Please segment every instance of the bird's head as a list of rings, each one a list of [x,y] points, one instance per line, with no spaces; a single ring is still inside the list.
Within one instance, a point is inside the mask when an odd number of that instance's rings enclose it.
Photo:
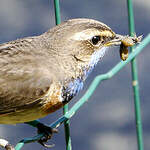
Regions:
[[[100,22],[95,20],[89,19],[71,19],[51,29],[46,33],[50,33],[51,39],[52,44],[53,43],[52,48],[55,44],[56,47],[53,49],[57,49],[57,53],[59,54],[61,60],[61,57],[65,63],[66,66],[68,61],[68,67],[69,65],[73,66],[77,66],[80,70],[80,68],[85,69],[93,68],[97,63],[100,59],[100,58],[104,56],[106,49],[111,46],[118,45],[120,46],[122,43],[126,43],[125,47],[134,45],[135,41],[135,39],[131,38],[131,37],[119,35],[112,31],[112,29],[103,23]],[[77,68],[73,67],[72,67],[73,70]]]

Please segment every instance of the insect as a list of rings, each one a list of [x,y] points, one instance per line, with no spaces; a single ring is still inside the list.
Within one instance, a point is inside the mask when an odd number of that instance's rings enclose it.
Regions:
[[[120,51],[120,58],[124,61],[128,58],[129,52],[128,51],[128,47],[130,47],[134,45],[135,43],[139,43],[141,41],[142,37],[142,36],[137,37],[136,34],[132,37],[127,36],[125,37],[121,40]]]

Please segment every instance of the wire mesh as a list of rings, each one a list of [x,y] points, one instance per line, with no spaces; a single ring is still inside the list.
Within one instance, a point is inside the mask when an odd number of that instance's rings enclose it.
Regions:
[[[92,82],[88,89],[81,99],[73,105],[73,107],[69,110],[68,111],[68,106],[67,104],[64,108],[64,115],[50,125],[49,126],[53,128],[54,128],[59,125],[59,124],[64,123],[66,139],[66,150],[71,150],[71,140],[69,128],[69,120],[80,108],[92,95],[94,92],[96,88],[103,80],[107,80],[111,78],[119,72],[124,66],[130,62],[132,63],[132,68],[133,86],[134,95],[135,105],[135,115],[136,119],[137,135],[138,149],[140,150],[144,150],[143,145],[142,130],[142,126],[140,110],[140,103],[138,87],[137,67],[136,66],[135,59],[134,59],[150,42],[150,34],[148,34],[139,45],[134,48],[126,61],[122,61],[120,62],[114,67],[111,70],[104,74],[96,76]],[[134,20],[133,15],[132,0],[127,0],[128,8],[129,24],[130,34],[133,35],[134,31]],[[31,138],[26,138],[22,140],[16,145],[15,150],[19,150],[23,147],[25,143],[29,143],[34,142],[38,140],[45,135],[43,134],[38,134],[38,135]],[[60,15],[59,0],[54,0],[56,24],[59,24],[60,22]],[[35,120],[33,121],[26,123],[32,126],[35,127],[36,127],[39,122],[38,120]]]

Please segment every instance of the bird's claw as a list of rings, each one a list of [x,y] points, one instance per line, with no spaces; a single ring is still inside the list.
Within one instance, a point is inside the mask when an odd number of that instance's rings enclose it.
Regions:
[[[47,142],[47,139],[45,142],[45,138],[44,140],[42,139],[40,139],[39,141],[38,139],[38,143],[47,148],[51,148],[55,146],[55,144],[48,144],[50,145],[44,143]]]
[[[10,144],[7,144],[5,147],[6,150],[15,150],[14,146]]]
[[[50,148],[55,146],[55,144],[51,144],[49,145],[45,144],[48,140],[52,138],[53,133],[58,133],[58,129],[54,128],[52,128],[41,123],[40,122],[37,126],[39,135],[40,133],[44,133],[44,135],[39,141],[38,139],[38,143],[39,143],[43,146],[47,148]]]

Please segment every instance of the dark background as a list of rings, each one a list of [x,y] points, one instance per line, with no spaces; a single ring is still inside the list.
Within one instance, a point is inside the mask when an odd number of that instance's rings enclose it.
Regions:
[[[71,120],[71,133],[73,150],[119,150],[137,150],[136,135],[133,98],[130,63],[124,68],[118,74],[111,79],[102,83],[96,90],[91,98],[78,112]],[[53,2],[52,0],[0,0],[0,43],[2,43],[27,36],[39,35],[55,25]],[[62,22],[71,18],[92,18],[103,22],[112,28],[116,32],[120,34],[128,34],[128,30],[127,9],[126,0],[84,0],[80,1],[70,0],[60,0]],[[138,70],[139,78],[142,115],[143,127],[143,133],[145,150],[150,150],[150,120],[149,116],[150,110],[149,111],[150,101],[149,97],[150,81],[150,67],[148,67],[150,62],[150,45],[148,45],[137,58]],[[133,2],[134,7],[135,25],[137,35],[142,35],[145,37],[150,31],[150,0],[134,0]],[[0,138],[5,138],[15,145],[17,142],[25,137],[30,137],[36,134],[36,129],[24,124],[18,124],[16,125],[0,125]],[[104,73],[108,71],[120,61],[119,54],[119,48],[109,50],[106,55],[86,81],[84,89],[70,104],[70,106],[80,98],[85,92],[88,86],[96,75]],[[59,134],[55,135],[50,142],[57,144],[52,150],[65,150],[65,141],[63,128],[63,124],[59,129]],[[62,110],[50,115],[45,118],[41,119],[42,122],[50,124],[62,115]],[[36,143],[24,145],[23,149],[33,150],[46,149]]]

